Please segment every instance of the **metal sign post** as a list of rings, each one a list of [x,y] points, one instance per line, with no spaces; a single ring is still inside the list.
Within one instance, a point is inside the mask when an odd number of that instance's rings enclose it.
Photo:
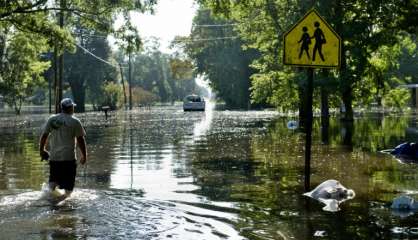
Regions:
[[[306,114],[306,123],[305,130],[306,128],[305,149],[305,189],[306,191],[310,190],[310,169],[311,151],[312,139],[313,111],[312,107],[313,103],[313,83],[314,69],[312,68],[308,68],[307,71],[307,78],[308,82],[307,87],[307,98],[306,105],[307,103]]]
[[[305,158],[305,191],[310,190],[310,174],[311,156],[312,134],[312,130],[313,112],[312,108],[313,102],[313,88],[314,68],[336,68],[340,67],[341,61],[341,39],[328,23],[323,19],[315,9],[311,9],[291,29],[284,34],[284,40],[283,63],[286,65],[302,67],[307,67],[306,119]]]

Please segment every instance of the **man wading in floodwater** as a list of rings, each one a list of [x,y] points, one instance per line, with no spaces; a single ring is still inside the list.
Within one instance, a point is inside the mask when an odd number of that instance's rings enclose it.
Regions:
[[[68,197],[73,190],[75,181],[76,171],[76,146],[77,142],[82,154],[80,162],[83,166],[86,163],[87,157],[85,138],[86,133],[79,120],[73,116],[75,103],[70,98],[66,98],[61,101],[61,113],[51,116],[44,127],[40,141],[40,153],[42,160],[49,160],[50,170],[49,183],[49,187],[52,192],[57,187],[65,190],[64,197]],[[49,142],[49,152],[44,149],[47,141]]]

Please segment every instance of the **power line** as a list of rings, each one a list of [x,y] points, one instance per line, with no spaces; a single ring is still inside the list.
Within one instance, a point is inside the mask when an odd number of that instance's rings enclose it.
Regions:
[[[83,34],[77,33],[79,34],[73,34],[79,37],[86,36],[100,38],[106,38],[110,36],[105,35],[100,35],[88,33],[81,33]]]
[[[199,39],[181,40],[174,40],[171,42],[194,42],[209,41],[220,40],[231,39],[235,39],[240,37],[238,36],[229,36],[231,37],[226,37],[208,38]],[[107,38],[108,36],[99,35],[91,34],[84,34],[91,37],[103,38]],[[218,26],[216,25],[206,25],[209,26]],[[207,26],[205,25],[199,25],[202,26]],[[235,23],[234,25],[236,25]]]
[[[225,37],[211,38],[193,39],[175,40],[172,41],[174,42],[196,42],[213,41],[231,39],[235,39],[240,37],[236,36],[231,36],[229,37]],[[96,55],[84,47],[79,44],[75,42],[74,44],[81,49],[86,53],[90,55],[96,59],[106,64],[116,68],[120,68],[120,66],[114,64]],[[121,67],[126,69],[129,67]]]
[[[239,24],[237,23],[232,23],[228,24],[204,24],[198,25],[200,24],[192,25],[192,27],[218,27],[231,26],[235,26]]]
[[[235,39],[240,37],[238,36],[232,36],[228,37],[224,37],[210,38],[195,39],[185,40],[174,40],[171,42],[193,42],[210,41],[222,40],[229,39]],[[90,35],[88,36],[95,37],[104,37],[106,36],[96,35]]]
[[[106,59],[101,58],[90,51],[77,43],[74,43],[75,45],[83,50],[84,50],[85,53],[87,53],[98,60],[104,63],[114,67],[117,68],[121,67],[114,64],[110,62],[105,60]],[[123,68],[128,68],[126,67],[122,67]]]
[[[240,37],[238,36],[229,36],[231,37],[226,37],[210,38],[194,39],[174,40],[172,41],[175,42],[196,42],[209,41],[213,41],[229,39],[235,39]]]

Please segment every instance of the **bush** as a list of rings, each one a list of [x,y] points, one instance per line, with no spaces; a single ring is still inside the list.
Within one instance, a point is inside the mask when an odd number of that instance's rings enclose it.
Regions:
[[[401,88],[394,88],[396,89],[392,89],[384,96],[383,101],[383,105],[386,107],[392,107],[396,108],[401,111],[406,108],[410,100],[410,93],[409,89]]]
[[[159,101],[159,97],[155,94],[140,87],[135,87],[133,88],[132,89],[132,100],[134,105],[141,106],[149,106],[158,101]]]
[[[114,110],[121,106],[122,102],[122,93],[123,95],[122,89],[120,85],[113,82],[107,82],[103,87],[104,98],[102,104],[102,106],[109,106],[111,110]]]

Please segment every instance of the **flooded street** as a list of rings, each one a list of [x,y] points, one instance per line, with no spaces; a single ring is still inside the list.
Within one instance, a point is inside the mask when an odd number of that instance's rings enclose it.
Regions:
[[[205,112],[183,112],[180,106],[174,106],[112,113],[107,121],[102,113],[88,113],[77,115],[86,127],[89,156],[87,167],[79,166],[75,192],[70,198],[55,206],[41,199],[41,185],[48,180],[48,165],[40,161],[38,154],[38,143],[41,127],[49,114],[39,114],[2,117],[0,147],[0,239],[235,239],[418,239],[418,215],[413,212],[402,215],[391,211],[390,206],[393,199],[403,194],[418,198],[418,164],[401,162],[380,150],[392,148],[404,141],[416,141],[418,136],[417,119],[413,116],[393,117],[364,116],[357,118],[353,124],[344,125],[336,118],[330,118],[329,129],[320,128],[320,119],[315,119],[314,125],[311,170],[311,189],[327,179],[335,179],[356,192],[355,198],[343,203],[339,212],[325,212],[321,203],[304,196],[304,135],[296,130],[287,129],[287,123],[295,118],[279,116],[276,111],[220,111],[209,109]]]

